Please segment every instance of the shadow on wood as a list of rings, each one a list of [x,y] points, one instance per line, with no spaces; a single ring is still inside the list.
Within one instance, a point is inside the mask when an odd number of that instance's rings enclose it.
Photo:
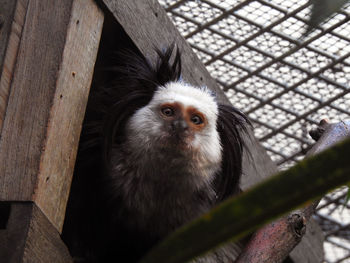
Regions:
[[[59,233],[55,227],[48,221],[46,217],[36,205],[32,202],[0,202],[0,209],[1,223],[0,228],[0,257],[2,262],[10,263],[27,262],[45,263],[50,262],[64,263],[73,262],[66,247],[62,242]]]

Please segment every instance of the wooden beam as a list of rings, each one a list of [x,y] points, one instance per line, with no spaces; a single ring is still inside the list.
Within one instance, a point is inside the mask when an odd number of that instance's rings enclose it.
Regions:
[[[179,46],[182,53],[182,71],[184,80],[194,85],[207,86],[218,94],[218,101],[225,103],[229,103],[227,98],[207,71],[205,67],[194,53],[192,49],[173,24],[168,17],[165,11],[156,0],[100,0],[120,24],[139,50],[146,56],[154,60],[155,56],[154,47],[161,49],[174,42]],[[244,173],[241,186],[246,189],[262,180],[266,177],[274,174],[277,170],[277,166],[274,164],[260,144],[251,133],[251,137],[246,139],[252,157],[245,156],[243,166]],[[319,248],[322,248],[322,243],[318,238],[320,231],[315,222],[312,222],[314,232],[308,232],[301,243],[313,244],[314,251],[308,246],[302,244],[297,247],[297,257],[292,252],[291,257],[296,259],[303,258],[305,262],[320,262],[314,258],[315,252],[319,253]],[[315,261],[307,261],[311,258]]]
[[[1,9],[0,10],[0,135],[1,132],[9,94],[11,80],[12,80],[14,68],[17,56],[20,39],[26,14],[26,9],[28,4],[28,0],[0,0]]]
[[[66,204],[68,197],[81,127],[86,105],[100,38],[103,22],[103,14],[93,0],[43,0],[41,1],[29,1],[20,41],[18,54],[13,76],[10,86],[10,90],[0,142],[0,200],[15,201],[34,201],[58,231],[62,229]]]
[[[0,229],[0,257],[2,262],[10,263],[29,262],[44,263],[51,262],[64,263],[73,262],[66,247],[60,239],[60,235],[56,228],[48,221],[46,217],[36,205],[31,202],[14,203],[7,202],[9,203],[0,203],[0,210],[6,210],[9,214],[5,229]]]

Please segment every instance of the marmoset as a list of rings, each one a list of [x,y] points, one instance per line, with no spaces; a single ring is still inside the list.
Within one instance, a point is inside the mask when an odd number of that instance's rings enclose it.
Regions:
[[[119,56],[119,64],[112,68],[117,77],[102,87],[93,87],[90,96],[80,144],[80,149],[64,226],[63,236],[76,262],[136,262],[151,248],[174,230],[206,212],[221,201],[239,192],[239,181],[242,171],[242,157],[244,145],[242,135],[247,129],[248,120],[243,113],[231,106],[218,104],[214,93],[206,87],[192,86],[181,79],[181,54],[173,45],[163,52],[158,50],[158,62],[154,67],[143,55],[130,52],[125,52]],[[198,259],[194,262],[229,262],[231,255],[229,248],[225,248]]]

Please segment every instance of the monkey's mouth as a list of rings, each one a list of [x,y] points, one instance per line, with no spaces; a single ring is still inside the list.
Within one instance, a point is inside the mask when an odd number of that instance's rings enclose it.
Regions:
[[[191,147],[191,143],[193,140],[193,136],[190,134],[189,133],[177,132],[172,131],[163,136],[162,135],[161,141],[162,145],[166,147],[172,147],[182,149],[187,149]]]

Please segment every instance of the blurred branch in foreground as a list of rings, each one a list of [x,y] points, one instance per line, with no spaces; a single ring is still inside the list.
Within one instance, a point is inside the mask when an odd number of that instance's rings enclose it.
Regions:
[[[279,173],[239,196],[232,198],[221,204],[208,213],[176,231],[158,245],[143,259],[141,263],[159,262],[180,263],[186,262],[229,241],[236,241],[276,218],[300,206],[309,206],[311,201],[319,198],[335,188],[345,184],[350,181],[350,138],[336,145],[315,156],[306,159],[290,169]],[[350,125],[346,124],[347,130]]]

